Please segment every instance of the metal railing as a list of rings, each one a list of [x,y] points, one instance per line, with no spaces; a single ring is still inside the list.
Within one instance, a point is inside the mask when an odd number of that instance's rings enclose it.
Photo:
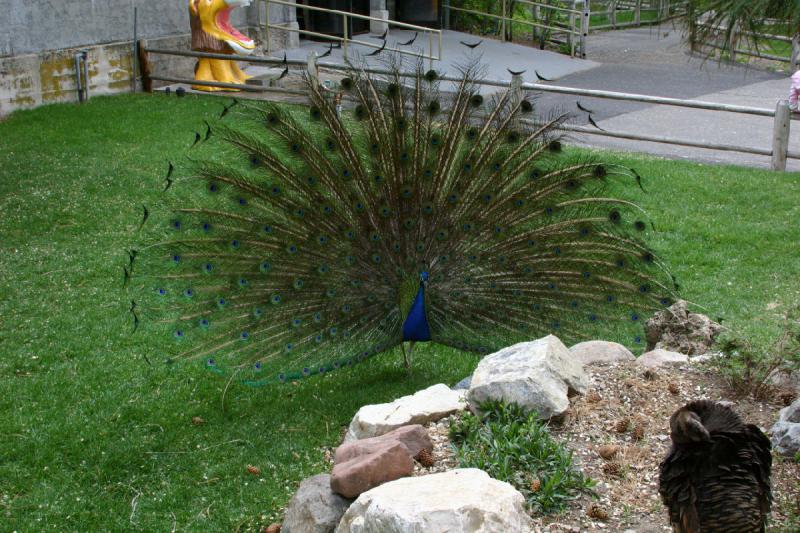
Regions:
[[[588,36],[589,8],[588,0],[559,0],[553,3],[544,3],[544,1],[522,0],[500,0],[500,14],[492,13],[470,9],[454,5],[454,0],[446,0],[444,7],[444,27],[450,29],[451,12],[470,14],[499,21],[501,40],[505,43],[508,27],[514,25],[523,25],[531,28],[534,39],[544,36],[545,40],[556,41],[553,36],[564,35],[566,44],[570,47],[570,55],[574,57],[577,53],[581,58],[586,58],[586,37]],[[529,6],[532,12],[532,20],[514,18],[514,9],[515,5]]]
[[[608,21],[604,23],[590,23],[589,31],[596,31],[636,26],[644,24],[657,24],[669,19],[675,14],[675,10],[686,3],[681,0],[589,0],[591,4],[590,8],[593,18],[604,18]],[[641,16],[648,13],[654,15],[649,17]],[[619,20],[622,18],[631,20]]]
[[[442,31],[437,29],[344,11],[301,4],[285,0],[263,0],[266,5],[267,16],[264,24],[266,36],[267,53],[271,55],[270,30],[274,29],[306,35],[341,43],[344,56],[347,60],[349,46],[353,44],[375,49],[382,49],[400,54],[424,58],[429,60],[431,68],[433,68],[433,62],[442,58]],[[393,27],[416,31],[428,35],[428,52],[386,46],[385,41],[382,45],[350,37],[351,24],[349,19],[355,19],[378,22]],[[299,9],[322,12],[342,17],[343,36],[333,35],[314,31],[288,27],[284,24],[274,24],[269,21],[269,8],[271,4],[275,4]]]
[[[796,34],[793,36],[758,33],[739,29],[731,33],[727,42],[724,46],[716,42],[699,43],[695,41],[691,43],[693,49],[699,46],[705,46],[729,52],[731,62],[735,61],[738,54],[774,61],[789,63],[792,73],[797,69],[800,58],[800,35]],[[776,41],[790,43],[790,56],[786,57],[773,54],[765,53],[758,49],[754,50],[739,48],[740,36],[752,37],[764,41]],[[718,37],[722,37],[729,31],[727,26],[714,26],[699,21],[694,24],[700,27],[704,27],[716,31]]]
[[[674,98],[570,87],[538,83],[525,83],[521,75],[514,75],[510,81],[496,80],[476,80],[476,84],[509,89],[521,93],[525,91],[536,91],[651,104],[773,118],[773,131],[770,149],[746,146],[610,130],[594,127],[565,124],[560,127],[565,130],[584,134],[721,151],[729,151],[771,157],[771,169],[785,171],[787,159],[800,159],[800,152],[788,150],[791,120],[800,120],[800,115],[792,114],[786,101],[780,100],[774,109],[717,103],[708,101]],[[143,65],[150,65],[149,54],[161,54],[201,58],[222,59],[280,66],[298,67],[306,72],[311,79],[319,82],[321,68],[346,71],[352,67],[338,63],[320,63],[315,52],[310,53],[307,61],[289,60],[285,63],[279,59],[265,57],[232,55],[147,48],[146,41],[139,41]],[[151,75],[147,68],[141,73],[148,78],[144,82],[154,80],[193,85],[197,84],[259,92],[279,92],[307,97],[308,92],[304,90],[208,82],[165,76]],[[393,72],[383,69],[367,68],[363,70],[371,74],[391,76]],[[461,78],[443,75],[438,78],[443,81],[459,82]],[[415,77],[415,73],[400,73],[402,77]]]

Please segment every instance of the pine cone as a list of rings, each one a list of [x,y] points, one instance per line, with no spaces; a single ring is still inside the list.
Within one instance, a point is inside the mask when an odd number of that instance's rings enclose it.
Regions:
[[[641,440],[644,438],[646,431],[645,423],[639,420],[635,425],[632,432],[632,437],[636,440]]]
[[[261,469],[256,466],[251,465],[247,465],[246,469],[250,474],[255,475],[260,475],[261,473]]]
[[[796,396],[792,391],[782,391],[778,396],[779,400],[784,404],[782,405],[789,406],[795,400]]]
[[[622,471],[622,466],[618,461],[613,461],[604,464],[602,468],[604,473],[613,476],[620,476]]]
[[[435,462],[432,453],[425,448],[422,448],[418,454],[415,458],[423,467],[429,468],[433,466]]]
[[[674,382],[670,382],[668,386],[668,390],[671,394],[676,395],[680,392],[680,389],[677,383]]]
[[[591,403],[595,403],[599,402],[602,398],[598,392],[593,390],[587,394],[586,399],[587,401]]]
[[[645,380],[650,381],[655,381],[658,377],[658,376],[657,372],[651,369],[648,369],[643,372],[643,376]]]
[[[604,445],[599,448],[598,453],[602,458],[606,460],[610,460],[614,458],[620,451],[620,447],[616,445]]]
[[[623,433],[627,432],[630,425],[630,418],[624,417],[618,421],[615,425],[615,431],[619,433]]]
[[[608,520],[609,516],[608,512],[597,504],[593,502],[590,506],[587,513],[589,517],[594,519],[601,520]]]
[[[192,424],[195,425],[201,425],[205,423],[205,421],[202,417],[196,416],[194,416],[191,420]]]
[[[532,492],[538,492],[541,488],[541,481],[538,479],[533,479],[530,484],[530,488]]]

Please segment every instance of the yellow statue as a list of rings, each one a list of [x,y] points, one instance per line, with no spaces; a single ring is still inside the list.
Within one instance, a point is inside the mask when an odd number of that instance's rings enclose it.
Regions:
[[[230,22],[230,12],[237,7],[250,5],[251,0],[189,0],[189,7],[192,38],[191,50],[223,54],[251,54],[255,47],[254,41],[235,29]],[[200,81],[208,81],[241,84],[250,78],[239,67],[234,60],[200,58],[195,67],[195,80]],[[230,91],[235,89],[197,85],[193,85],[194,89],[206,91]]]

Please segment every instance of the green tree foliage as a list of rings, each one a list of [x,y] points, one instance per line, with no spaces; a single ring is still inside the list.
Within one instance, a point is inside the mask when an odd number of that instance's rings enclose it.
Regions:
[[[678,14],[678,18],[686,24],[688,41],[694,45],[715,42],[724,49],[728,49],[732,43],[744,41],[757,50],[766,41],[763,34],[783,35],[792,36],[800,31],[800,0],[689,0]]]

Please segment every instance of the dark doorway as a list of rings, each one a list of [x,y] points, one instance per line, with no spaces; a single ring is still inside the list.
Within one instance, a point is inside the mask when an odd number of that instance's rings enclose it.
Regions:
[[[441,18],[442,4],[441,0],[399,0],[395,2],[396,16],[398,21],[434,28],[441,28]]]
[[[305,0],[297,3],[297,18],[301,29],[340,37],[344,37],[344,24],[342,15],[310,10],[304,10],[302,5],[306,5],[349,12],[364,15],[369,15],[369,0]],[[367,32],[369,28],[369,20],[348,17],[348,38],[354,34]],[[318,39],[312,36],[305,36],[307,38]]]

